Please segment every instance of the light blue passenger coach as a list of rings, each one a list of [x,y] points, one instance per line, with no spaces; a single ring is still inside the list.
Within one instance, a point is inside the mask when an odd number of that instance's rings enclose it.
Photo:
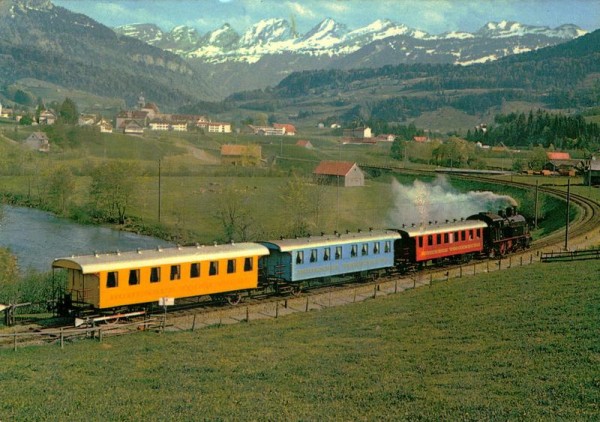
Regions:
[[[296,283],[307,280],[393,267],[394,263],[394,242],[401,237],[397,232],[389,230],[371,230],[364,232],[357,232],[341,234],[337,233],[325,235],[292,239],[275,240],[259,242],[270,250],[270,254],[261,258],[263,270],[268,278],[290,283]]]

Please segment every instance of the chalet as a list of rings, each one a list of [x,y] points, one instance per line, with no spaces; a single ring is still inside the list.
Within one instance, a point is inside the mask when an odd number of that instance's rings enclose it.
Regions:
[[[357,127],[359,128],[349,129],[345,129],[343,132],[343,137],[348,138],[372,138],[372,135],[371,128],[367,127]]]
[[[113,129],[113,125],[108,120],[101,118],[96,124],[96,125],[100,130],[101,133],[112,133]]]
[[[313,174],[319,183],[323,183],[346,187],[357,186],[364,186],[364,174],[357,164],[352,162],[338,161],[321,161],[313,172]]]
[[[143,127],[147,126],[149,120],[147,111],[127,110],[129,111],[122,111],[117,114],[116,119],[116,128],[123,128],[123,122],[127,121],[128,122],[134,120]]]
[[[413,139],[414,142],[420,143],[424,143],[428,141],[428,138],[425,136],[414,136]]]
[[[296,145],[307,149],[312,149],[314,148],[311,142],[307,140],[301,140],[297,141]]]
[[[44,132],[34,132],[30,135],[24,141],[24,145],[29,148],[41,152],[49,152],[49,146],[50,148],[49,140],[47,136]]]
[[[39,116],[38,123],[41,125],[51,125],[55,123],[57,119],[56,115],[53,111],[49,110],[42,110]]]
[[[122,129],[124,134],[143,135],[144,129],[144,125],[140,122],[136,120],[127,120],[123,122],[119,128]]]
[[[282,124],[274,123],[273,126],[274,129],[283,129],[283,133],[284,135],[293,136],[296,134],[296,129],[294,125],[290,124]]]
[[[93,114],[80,114],[78,118],[78,125],[81,126],[92,126],[96,124],[97,120],[97,116]]]
[[[221,163],[224,165],[238,165],[242,166],[249,165],[257,165],[261,159],[261,147],[257,145],[236,145],[226,144],[221,146],[220,154],[221,156]]]

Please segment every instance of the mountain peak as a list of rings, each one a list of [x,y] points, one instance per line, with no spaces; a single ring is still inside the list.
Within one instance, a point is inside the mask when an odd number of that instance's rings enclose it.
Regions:
[[[239,42],[240,46],[262,45],[270,42],[285,41],[291,39],[293,35],[291,26],[287,20],[278,18],[270,18],[262,20],[255,24],[244,33]]]

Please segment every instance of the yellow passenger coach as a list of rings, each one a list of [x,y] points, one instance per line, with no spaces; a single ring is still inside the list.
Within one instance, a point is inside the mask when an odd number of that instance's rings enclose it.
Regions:
[[[237,292],[258,288],[258,261],[260,257],[268,254],[269,250],[264,246],[254,243],[240,243],[209,246],[176,247],[170,248],[121,252],[59,258],[53,261],[53,269],[67,269],[67,283],[65,295],[65,301],[75,305],[92,307],[96,309],[109,309],[138,304],[154,303],[164,298],[179,298],[218,294],[222,294],[230,299],[237,297]]]

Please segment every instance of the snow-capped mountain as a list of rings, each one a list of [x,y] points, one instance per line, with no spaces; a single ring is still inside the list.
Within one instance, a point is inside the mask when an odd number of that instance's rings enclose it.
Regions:
[[[362,56],[397,52],[393,58],[385,58],[384,62],[398,63],[420,61],[465,64],[497,59],[505,56],[560,43],[583,35],[587,32],[574,25],[566,24],[553,29],[545,26],[532,26],[510,21],[490,22],[474,33],[456,31],[435,35],[384,19],[376,20],[367,26],[352,30],[331,18],[324,19],[304,34],[298,34],[288,20],[272,18],[259,21],[240,35],[228,24],[201,36],[192,28],[179,26],[166,33],[153,24],[134,24],[115,28],[118,33],[134,37],[151,44],[189,58],[196,58],[208,63],[240,62],[253,64],[266,56],[286,54],[343,59],[352,56]],[[383,61],[379,58],[366,63],[361,60],[363,65]]]
[[[202,74],[207,75],[224,96],[237,91],[260,88],[276,84],[283,78],[294,71],[334,68],[347,69],[416,63],[449,64],[467,65],[484,62],[561,43],[587,33],[575,25],[564,25],[554,28],[524,25],[517,22],[490,22],[475,32],[454,31],[435,35],[384,19],[379,19],[364,27],[351,29],[331,18],[326,18],[304,34],[297,33],[294,26],[284,19],[271,19],[261,20],[240,34],[227,24],[198,38],[194,45],[194,36],[180,28],[166,33],[147,25],[129,25],[115,29],[120,33],[129,35],[187,58]]]

